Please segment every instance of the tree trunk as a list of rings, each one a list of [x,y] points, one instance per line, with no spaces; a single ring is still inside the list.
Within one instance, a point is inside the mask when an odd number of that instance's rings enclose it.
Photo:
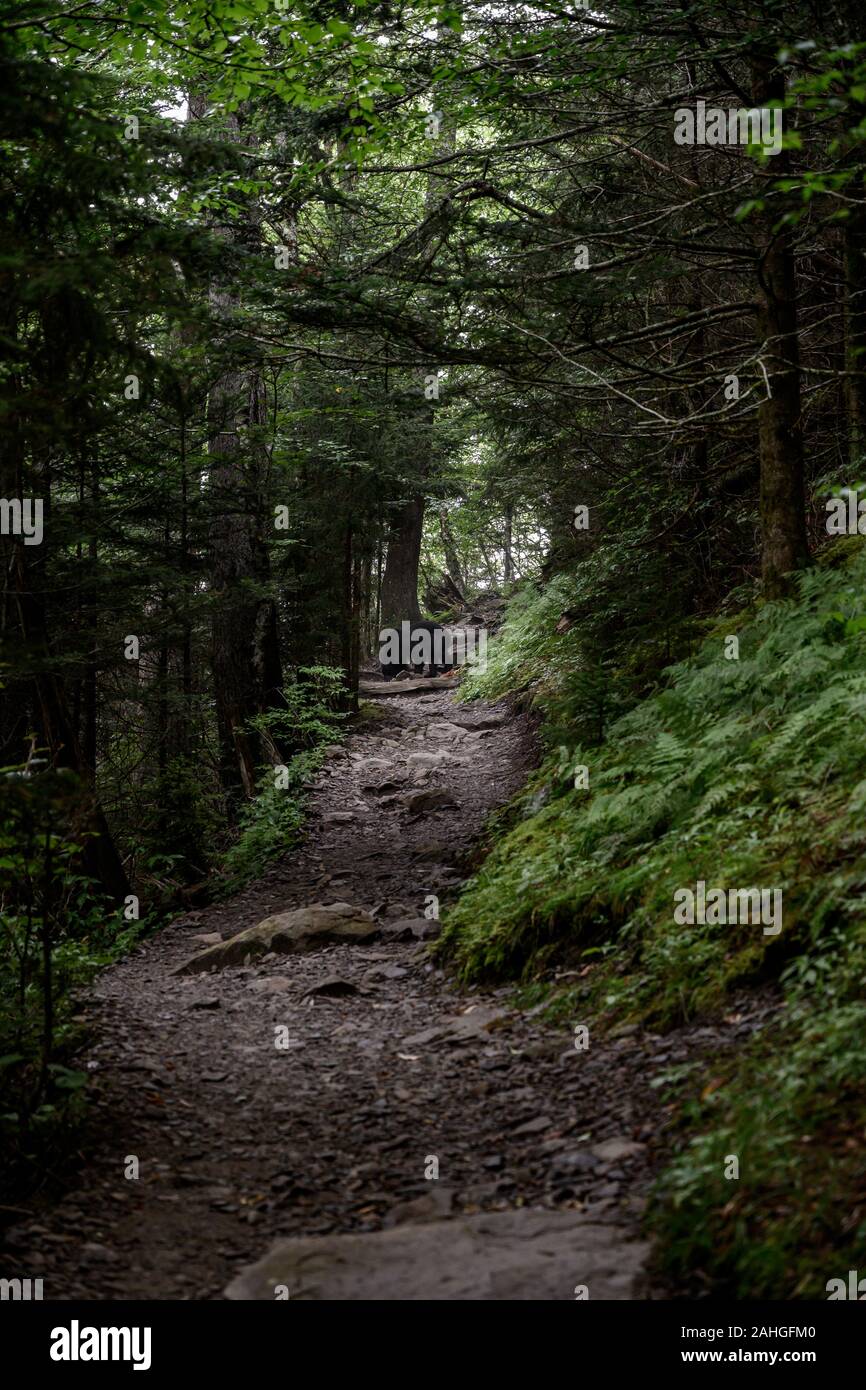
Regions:
[[[13,584],[22,640],[30,655],[35,699],[33,711],[37,746],[45,750],[53,766],[72,770],[82,779],[83,797],[79,808],[85,836],[81,856],[84,873],[99,882],[106,894],[121,903],[129,892],[128,880],[95,791],[95,767],[86,764],[78,736],[67,711],[62,681],[54,672],[42,595],[44,580],[35,578],[34,567],[29,566],[24,545],[15,543],[13,558]],[[44,570],[45,558],[43,553],[38,562],[40,570]],[[42,551],[47,551],[47,542],[43,542]]]
[[[229,802],[255,795],[256,773],[269,759],[264,742],[247,726],[252,717],[278,705],[282,679],[278,648],[275,603],[268,590],[270,579],[268,554],[259,524],[261,511],[254,443],[250,446],[249,431],[262,423],[261,381],[257,374],[229,370],[212,388],[207,409],[213,427],[209,443],[211,495],[216,514],[211,525],[211,588],[216,602],[212,624],[212,661],[220,751],[220,776]]]
[[[435,413],[430,408],[426,413],[426,424],[415,450],[414,469],[417,479],[417,490],[402,506],[390,529],[385,571],[382,586],[382,626],[394,626],[404,619],[419,620],[421,615],[418,599],[418,578],[425,507],[425,499],[422,490],[428,476],[432,460],[432,435]],[[425,220],[448,199],[450,191],[449,178],[438,179],[432,173],[428,176],[425,202]],[[446,116],[435,152],[440,155],[448,154],[456,148],[456,127],[452,118]],[[440,20],[436,32],[448,50],[453,41],[452,36]],[[422,368],[418,375],[423,397],[423,385],[427,370]]]
[[[510,502],[506,505],[505,512],[504,543],[503,558],[503,580],[505,586],[511,584],[514,578],[513,557],[512,551],[513,547],[513,507]]]
[[[866,214],[862,202],[862,146],[848,131],[846,136],[849,146],[845,160],[857,171],[851,185],[857,195],[846,203],[849,215],[843,223],[845,292],[845,392],[848,429],[848,467],[859,471],[866,459]],[[846,3],[842,8],[846,30],[852,40],[862,43],[866,29],[862,5]],[[860,126],[866,116],[866,103],[856,100],[849,94],[851,110],[846,125],[852,126],[854,118]],[[860,480],[852,476],[849,483]]]
[[[866,449],[866,215],[859,204],[852,203],[849,217],[844,224],[844,244],[846,315],[846,397],[849,443],[849,458],[852,466],[857,467],[863,460]]]
[[[278,644],[275,600],[270,590],[270,561],[262,529],[264,461],[261,434],[266,421],[264,382],[256,366],[234,366],[231,343],[224,348],[229,363],[211,387],[207,406],[210,503],[213,515],[211,526],[211,592],[215,602],[212,621],[212,663],[220,756],[219,771],[230,820],[238,802],[255,794],[257,771],[275,755],[272,744],[249,728],[251,718],[279,705],[282,675]],[[218,229],[226,242],[243,241],[249,248],[258,244],[259,232],[251,206],[242,220]],[[233,289],[226,283],[211,288],[210,300],[216,316],[227,325],[227,336],[237,305]],[[231,138],[244,141],[239,112],[226,117]],[[190,118],[202,118],[206,106],[201,95],[190,100]]]
[[[460,560],[455,537],[451,526],[450,517],[446,508],[442,507],[439,511],[439,527],[448,574],[461,598],[465,597],[467,587]]]
[[[762,402],[759,414],[760,467],[760,502],[762,537],[762,573],[764,593],[769,598],[783,597],[789,590],[791,573],[809,564],[805,500],[798,326],[795,293],[795,270],[790,235],[785,229],[774,231],[772,225],[779,217],[776,204],[765,216],[766,238],[758,269],[759,291],[758,332],[770,393]],[[784,77],[770,54],[761,54],[752,61],[752,98],[756,108],[785,97]],[[787,155],[783,152],[773,157],[773,175],[784,175],[787,171]]]
[[[416,494],[403,504],[391,530],[381,592],[381,627],[398,626],[403,619],[418,621],[421,617],[418,595],[418,576],[425,505],[424,497]]]

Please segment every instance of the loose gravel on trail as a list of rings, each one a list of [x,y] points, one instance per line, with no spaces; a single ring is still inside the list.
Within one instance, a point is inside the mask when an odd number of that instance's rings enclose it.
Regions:
[[[422,1296],[469,1297],[442,1262],[470,1248],[483,1269],[488,1238],[504,1283],[479,1281],[477,1297],[572,1297],[587,1269],[621,1271],[603,1297],[636,1296],[645,1254],[639,1225],[666,1115],[650,1077],[694,1052],[733,1044],[750,1019],[662,1039],[636,1030],[578,1052],[568,1027],[553,1030],[532,1011],[516,1010],[511,989],[461,991],[428,957],[434,897],[444,899],[461,879],[460,857],[480,836],[486,817],[520,787],[534,758],[530,723],[501,705],[459,705],[450,689],[394,690],[325,765],[316,781],[304,843],[232,900],[184,915],[103,974],[83,1004],[92,1025],[93,1045],[82,1063],[94,1076],[90,1115],[65,1197],[33,1201],[33,1213],[10,1231],[4,1261],[43,1279],[45,1299],[214,1299],[285,1238],[354,1236],[416,1226],[422,1243],[412,1256],[426,1279]],[[276,953],[207,973],[173,974],[186,959],[275,913],[342,902],[372,914],[380,931],[365,944],[331,944],[293,955]],[[408,1238],[388,1241],[388,1266],[369,1243],[354,1243],[363,1277],[334,1297],[377,1297],[376,1268],[386,1297],[394,1297],[394,1263]],[[537,1209],[586,1217],[563,1243],[543,1279],[530,1255],[545,1227]],[[481,1228],[471,1218],[495,1212],[526,1213]],[[419,1253],[436,1248],[439,1265]]]

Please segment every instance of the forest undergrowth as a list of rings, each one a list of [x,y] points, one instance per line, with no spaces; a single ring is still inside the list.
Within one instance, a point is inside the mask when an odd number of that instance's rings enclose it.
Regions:
[[[866,552],[858,537],[828,547],[789,601],[753,603],[705,622],[706,634],[691,656],[664,670],[655,690],[610,720],[598,740],[597,680],[576,630],[555,632],[555,611],[587,581],[586,573],[517,600],[485,674],[474,674],[464,688],[467,697],[512,694],[551,716],[544,763],[511,808],[504,830],[448,917],[441,947],[467,981],[517,978],[527,999],[548,1000],[551,1015],[574,1017],[604,1031],[638,1022],[663,1029],[729,1009],[731,996],[744,989],[778,990],[784,1005],[751,1047],[720,1063],[712,1075],[694,1065],[670,1072],[663,1093],[680,1108],[678,1155],[659,1181],[651,1222],[661,1238],[661,1259],[673,1274],[703,1278],[739,1297],[821,1296],[815,1270],[856,1268],[866,1234],[863,1187],[866,1057],[866,826],[866,744],[862,738],[866,689]],[[760,889],[781,893],[781,930],[752,921],[681,923],[674,895],[703,881],[706,891]],[[738,1156],[740,1180],[725,1178],[725,1156]],[[629,690],[626,655],[612,689]],[[550,984],[552,967],[570,968],[565,983]],[[563,742],[569,728],[583,730],[585,742]]]

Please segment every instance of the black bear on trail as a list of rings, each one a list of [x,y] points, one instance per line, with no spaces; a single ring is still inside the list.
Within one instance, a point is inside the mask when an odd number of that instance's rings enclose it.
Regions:
[[[429,666],[429,675],[437,676],[453,667],[452,636],[442,625],[428,620],[415,620],[401,623],[400,629],[385,629],[380,635],[380,666],[385,680],[391,680],[402,672],[410,670],[419,675],[423,675],[425,665]]]

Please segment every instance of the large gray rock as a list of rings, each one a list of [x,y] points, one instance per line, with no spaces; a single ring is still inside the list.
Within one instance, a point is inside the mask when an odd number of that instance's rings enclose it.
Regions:
[[[187,960],[174,970],[175,976],[200,973],[256,959],[270,951],[282,954],[297,953],[316,949],[322,945],[343,942],[365,942],[377,934],[378,926],[370,914],[348,903],[314,904],[288,912],[274,915]]]
[[[408,755],[406,761],[408,765],[423,768],[436,768],[448,763],[450,759],[448,753],[444,750],[433,751],[427,750],[422,750]]]
[[[462,740],[466,734],[467,730],[456,723],[445,721],[429,723],[426,728],[426,737],[440,742],[444,741],[451,742]]]
[[[570,1301],[583,1294],[574,1291],[584,1285],[591,1300],[625,1300],[636,1297],[636,1283],[649,1252],[648,1243],[627,1241],[620,1228],[590,1221],[577,1212],[524,1208],[397,1227],[378,1232],[288,1239],[276,1243],[261,1261],[242,1270],[225,1289],[226,1297],[233,1300],[274,1300],[278,1286],[286,1287],[290,1299],[326,1301],[431,1300],[468,1301],[517,1300]]]

